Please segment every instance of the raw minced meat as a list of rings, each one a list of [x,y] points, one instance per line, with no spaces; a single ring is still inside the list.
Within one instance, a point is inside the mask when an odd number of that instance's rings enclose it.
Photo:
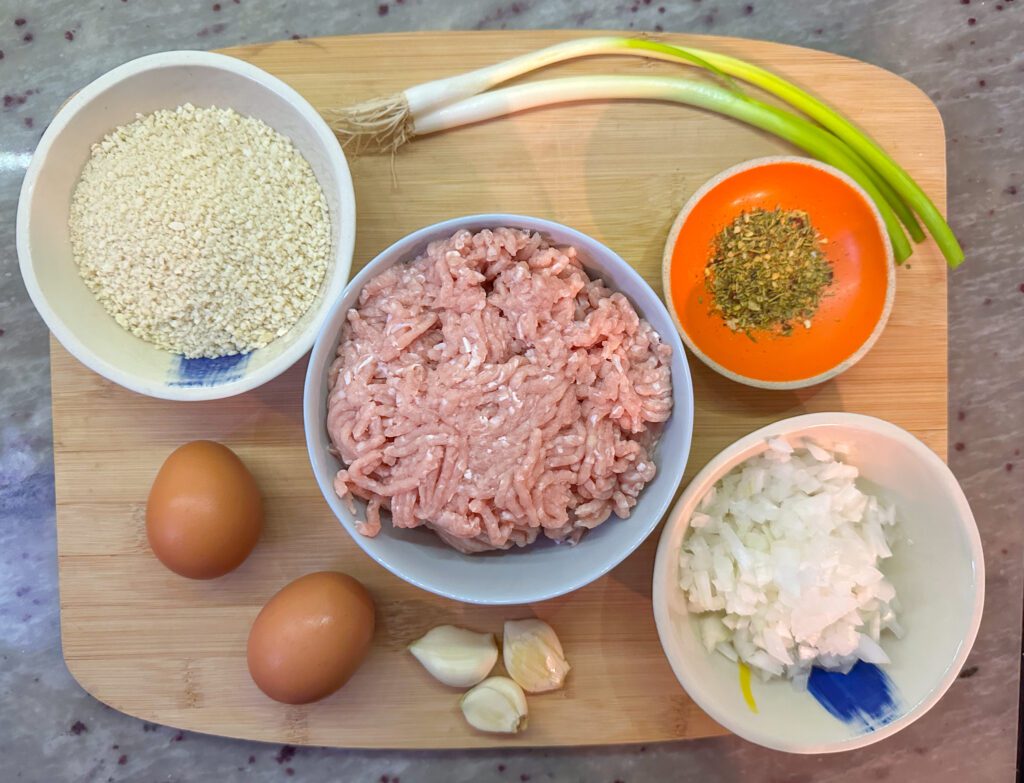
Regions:
[[[573,247],[553,248],[536,232],[499,228],[474,234],[464,230],[429,245],[424,255],[385,271],[367,282],[349,313],[329,376],[328,429],[335,451],[345,465],[334,481],[336,493],[351,504],[353,495],[367,500],[367,519],[356,526],[366,536],[379,534],[381,508],[390,510],[392,524],[399,528],[428,527],[457,550],[472,552],[530,545],[541,532],[552,540],[573,542],[614,514],[627,518],[641,490],[657,472],[652,452],[672,406],[669,348],[623,295],[588,277]]]

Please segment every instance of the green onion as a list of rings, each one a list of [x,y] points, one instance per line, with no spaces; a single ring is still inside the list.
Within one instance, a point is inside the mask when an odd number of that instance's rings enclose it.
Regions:
[[[774,95],[811,117],[844,141],[863,158],[896,193],[920,216],[951,267],[956,268],[964,259],[963,251],[945,219],[917,183],[872,139],[832,107],[797,86],[762,68],[739,59],[700,49],[678,47],[640,39],[621,39],[627,48],[651,51],[678,50],[686,55],[683,59],[692,63],[694,57],[711,65],[716,73],[721,72],[750,83]],[[917,223],[904,221],[914,239],[920,241],[925,237]]]
[[[912,178],[868,136],[830,106],[777,75],[742,60],[695,48],[678,46],[645,39],[606,36],[576,39],[555,45],[467,73],[417,85],[399,94],[369,101],[338,111],[328,111],[324,114],[344,143],[357,150],[371,148],[394,152],[417,134],[424,134],[424,119],[511,79],[558,62],[594,55],[631,55],[695,65],[713,74],[721,83],[712,102],[695,100],[697,83],[678,79],[677,90],[668,89],[665,79],[658,79],[660,91],[677,97],[658,97],[645,88],[645,96],[621,94],[621,87],[614,87],[615,98],[642,97],[686,103],[723,113],[779,135],[813,155],[845,171],[867,190],[883,215],[898,261],[908,257],[911,251],[900,222],[917,242],[925,237],[915,213],[921,218],[951,267],[957,267],[963,260],[963,251],[941,213]],[[740,89],[733,77],[762,88],[811,118],[821,126],[753,99]],[[570,84],[587,92],[588,80],[614,79],[618,77],[577,77]],[[568,80],[558,80],[557,93],[563,91]],[[528,91],[505,96],[521,99]],[[553,102],[566,102],[574,98],[561,96]],[[749,102],[748,111],[740,108],[739,102]],[[598,98],[602,91],[588,90]]]
[[[814,119],[845,141],[859,154],[861,149],[869,149],[884,156],[889,165],[898,167],[877,144],[835,110],[792,84],[771,73],[743,61],[704,50],[678,46],[645,39],[617,38],[606,38],[607,54],[634,54],[672,61],[683,61],[706,69],[720,78],[729,80],[729,86],[736,86],[731,77],[735,76],[770,92]],[[886,177],[875,171],[866,160],[865,166],[876,185],[905,226],[915,241],[922,242],[925,236],[910,206],[897,192]],[[919,195],[931,206],[922,190]]]
[[[895,214],[862,163],[840,139],[801,117],[719,86],[705,82],[677,78],[633,76],[579,76],[553,79],[523,84],[482,93],[440,108],[412,120],[409,132],[412,136],[421,136],[487,120],[524,110],[572,101],[630,99],[669,101],[698,107],[734,118],[783,138],[823,161],[845,172],[865,190],[877,206],[891,239],[896,260],[903,261],[911,254],[911,248]]]

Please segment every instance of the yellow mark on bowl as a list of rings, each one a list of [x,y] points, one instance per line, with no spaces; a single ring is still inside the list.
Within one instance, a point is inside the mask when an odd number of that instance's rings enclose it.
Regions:
[[[744,700],[751,711],[756,714],[758,710],[752,691],[751,682],[751,672],[748,666],[742,662],[738,662],[739,682],[740,687]]]

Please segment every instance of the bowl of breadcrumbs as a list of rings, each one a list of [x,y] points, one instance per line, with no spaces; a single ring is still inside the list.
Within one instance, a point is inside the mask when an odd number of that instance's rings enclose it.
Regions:
[[[314,108],[286,83],[243,61],[210,52],[163,52],[126,63],[89,84],[67,102],[44,133],[26,173],[18,209],[17,246],[24,281],[35,306],[63,347],[93,371],[135,392],[166,399],[201,400],[231,396],[259,386],[285,371],[309,350],[330,307],[348,281],[355,235],[354,197],[348,165],[336,138]]]

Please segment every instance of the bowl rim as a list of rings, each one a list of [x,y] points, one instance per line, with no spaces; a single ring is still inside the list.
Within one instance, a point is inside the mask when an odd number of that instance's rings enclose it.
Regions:
[[[82,364],[107,379],[127,389],[150,397],[178,401],[199,401],[225,398],[251,390],[275,378],[297,362],[311,348],[330,304],[345,286],[351,267],[355,237],[355,196],[348,162],[332,131],[320,115],[307,100],[285,82],[256,66],[231,56],[206,51],[172,50],[139,57],[107,71],[77,92],[60,108],[42,136],[33,154],[20,189],[16,222],[16,246],[21,274],[32,303],[57,341]],[[32,203],[37,182],[58,137],[79,112],[107,90],[128,78],[153,70],[184,66],[216,68],[246,78],[280,95],[310,126],[323,145],[340,194],[338,244],[328,261],[335,269],[334,282],[321,293],[319,301],[314,302],[314,315],[305,329],[275,358],[255,371],[235,380],[212,386],[174,386],[138,377],[131,371],[100,358],[83,342],[50,304],[37,278],[29,241]]]
[[[371,547],[371,540],[361,535],[334,511],[333,477],[320,477],[316,467],[317,454],[315,440],[325,425],[318,417],[320,372],[316,368],[316,357],[326,350],[330,351],[324,363],[325,370],[336,349],[338,334],[327,328],[351,289],[361,289],[370,278],[382,270],[377,269],[381,261],[393,255],[406,245],[416,247],[431,238],[447,235],[473,224],[485,224],[493,227],[519,224],[540,231],[554,229],[598,245],[617,261],[634,281],[649,291],[653,303],[665,310],[665,304],[638,271],[620,255],[597,238],[554,220],[512,213],[476,213],[447,219],[420,228],[401,237],[381,251],[356,274],[333,304],[322,325],[308,362],[303,389],[303,425],[311,471],[328,507],[335,518],[365,554],[402,581],[444,598],[475,605],[500,606],[541,602],[571,593],[599,579],[619,565],[642,545],[655,532],[671,506],[688,464],[692,446],[694,410],[692,375],[678,335],[669,335],[667,339],[680,358],[682,377],[677,379],[673,373],[673,390],[680,381],[686,410],[684,424],[685,439],[678,445],[683,457],[679,475],[673,477],[674,489],[667,493],[657,512],[640,535],[608,562],[569,581],[555,589],[526,591],[506,598],[486,599],[452,590],[414,578],[397,570],[386,557],[378,555]]]
[[[662,650],[680,685],[699,707],[725,728],[748,741],[774,750],[802,754],[834,753],[860,748],[880,741],[900,731],[927,713],[941,698],[956,679],[976,640],[983,612],[985,589],[985,569],[983,548],[977,525],[963,490],[945,461],[915,436],[892,422],[868,415],[843,412],[824,412],[800,415],[775,422],[756,430],[732,443],[710,460],[689,483],[669,514],[659,539],[652,576],[652,608]],[[974,598],[970,623],[951,663],[932,689],[913,709],[890,723],[875,730],[827,745],[781,739],[768,731],[742,729],[731,718],[731,713],[706,694],[701,682],[689,676],[685,662],[669,654],[669,642],[674,632],[666,591],[675,587],[670,570],[674,568],[677,552],[670,551],[670,540],[676,528],[689,526],[683,510],[695,502],[710,486],[735,465],[738,456],[772,437],[788,436],[807,429],[824,426],[840,426],[872,432],[899,440],[917,455],[949,490],[955,501],[956,518],[968,544],[974,575]]]
[[[844,372],[861,360],[872,348],[884,330],[892,310],[896,289],[894,254],[890,239],[877,206],[864,189],[846,173],[830,165],[809,157],[793,155],[779,155],[756,158],[729,167],[708,179],[687,201],[678,214],[668,234],[662,255],[662,279],[666,305],[670,316],[687,348],[706,365],[726,378],[752,387],[773,390],[793,390],[817,385]],[[882,311],[871,333],[856,351],[832,367],[817,375],[785,381],[768,381],[740,374],[725,367],[703,352],[691,338],[683,326],[672,298],[671,274],[673,254],[682,228],[692,211],[714,188],[733,177],[750,170],[779,164],[798,164],[817,169],[836,178],[856,193],[867,205],[873,217],[882,242],[886,258],[886,292]]]

